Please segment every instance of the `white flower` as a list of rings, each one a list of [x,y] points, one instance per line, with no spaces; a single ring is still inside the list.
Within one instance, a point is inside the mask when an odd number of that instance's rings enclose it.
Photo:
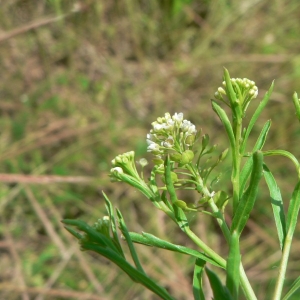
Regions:
[[[173,120],[179,123],[181,123],[183,119],[183,113],[175,113],[172,117]]]
[[[120,167],[115,167],[111,169],[110,172],[113,173],[123,174],[124,173],[122,168]]]

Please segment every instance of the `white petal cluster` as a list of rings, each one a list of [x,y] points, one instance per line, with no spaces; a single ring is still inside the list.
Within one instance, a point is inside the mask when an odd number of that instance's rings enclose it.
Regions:
[[[172,117],[169,113],[165,113],[165,117],[159,117],[156,121],[152,123],[152,127],[153,127],[147,135],[147,140],[148,146],[147,151],[159,157],[166,153],[166,151],[171,150],[181,153],[191,147],[193,143],[188,143],[184,141],[194,141],[195,136],[197,132],[195,125],[189,121],[183,119],[183,113],[175,113]],[[194,136],[192,138],[189,136]],[[188,140],[187,137],[190,137]]]

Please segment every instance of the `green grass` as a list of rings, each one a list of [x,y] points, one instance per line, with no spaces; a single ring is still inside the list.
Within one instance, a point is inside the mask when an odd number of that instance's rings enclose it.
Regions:
[[[118,270],[103,259],[79,252],[79,247],[59,223],[62,218],[81,218],[91,224],[104,214],[104,200],[100,193],[103,189],[116,206],[120,208],[130,230],[151,232],[176,243],[188,244],[176,229],[134,191],[121,184],[111,183],[107,175],[111,167],[110,162],[116,155],[134,149],[137,157],[150,157],[146,152],[145,136],[150,129],[150,123],[166,112],[184,112],[185,117],[209,134],[222,152],[225,142],[219,139],[221,126],[210,107],[210,100],[222,79],[224,65],[233,77],[246,77],[254,80],[259,88],[259,100],[272,82],[276,78],[274,94],[261,122],[273,118],[269,143],[274,148],[288,149],[299,157],[299,125],[294,117],[292,94],[294,90],[300,92],[299,51],[297,40],[300,34],[300,4],[296,1],[261,1],[257,2],[223,1],[102,1],[86,0],[79,2],[82,6],[77,14],[70,11],[77,1],[4,1],[0,9],[0,96],[0,173],[34,175],[88,176],[94,179],[87,183],[54,183],[42,184],[0,183],[1,248],[0,265],[0,299],[82,299],[84,295],[70,294],[75,291],[94,295],[87,299],[152,299],[150,293],[135,285]],[[273,286],[269,281],[275,274],[279,257],[277,237],[271,215],[271,207],[266,205],[267,199],[260,199],[242,238],[241,245],[244,264],[251,281],[260,288],[258,298],[262,299]],[[158,250],[153,254],[150,249],[138,247],[147,272],[166,286],[177,299],[191,299],[192,263],[184,257]],[[214,231],[216,226],[205,216],[193,214],[192,219],[197,233],[220,253],[226,253],[220,236]],[[280,159],[271,169],[279,177],[284,197],[288,196],[294,183],[287,180],[294,166]],[[69,14],[66,18],[21,33],[1,42],[1,34],[60,14]],[[292,257],[288,272],[288,281],[300,273],[298,267],[300,238],[298,233],[292,249]],[[27,286],[24,292],[14,287]]]

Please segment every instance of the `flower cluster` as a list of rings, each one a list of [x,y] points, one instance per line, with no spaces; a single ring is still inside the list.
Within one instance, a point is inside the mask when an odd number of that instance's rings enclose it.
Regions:
[[[189,121],[183,119],[183,113],[175,113],[172,117],[169,113],[165,113],[165,116],[157,118],[157,121],[153,122],[152,125],[153,129],[147,134],[147,140],[148,146],[147,151],[155,155],[156,157],[161,158],[164,154],[174,152],[174,151],[181,154],[189,149],[193,146],[197,132],[195,125]]]
[[[258,93],[258,89],[254,81],[252,81],[246,78],[240,79],[242,78],[231,78],[230,80],[237,99],[239,99],[240,103],[245,107],[250,101],[251,100],[257,97]],[[228,93],[228,88],[225,81],[223,81],[223,84],[224,88],[220,87],[218,89],[215,94],[216,99],[223,100],[223,95],[225,95],[229,96]]]
[[[110,172],[112,180],[117,180],[122,181],[121,178],[124,175],[128,175],[136,179],[136,180],[140,180],[140,177],[136,169],[135,163],[134,159],[135,155],[134,151],[130,151],[123,154],[118,155],[115,159],[112,160],[112,164],[115,168],[112,168]]]

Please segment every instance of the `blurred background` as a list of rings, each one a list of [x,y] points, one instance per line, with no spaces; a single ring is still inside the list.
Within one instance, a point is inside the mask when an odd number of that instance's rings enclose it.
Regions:
[[[0,252],[0,299],[13,299],[158,299],[141,286],[135,284],[113,265],[101,257],[81,252],[75,239],[66,232],[59,221],[64,218],[79,218],[92,224],[105,213],[102,189],[122,212],[130,231],[149,232],[174,243],[195,247],[181,232],[135,190],[124,185],[110,182],[108,175],[111,160],[118,154],[132,150],[136,151],[136,158],[152,159],[146,152],[145,138],[151,127],[151,123],[166,112],[183,112],[185,117],[208,134],[221,152],[226,146],[223,129],[217,117],[211,109],[210,101],[222,81],[223,67],[228,68],[232,77],[245,77],[255,81],[260,93],[249,109],[249,116],[274,80],[275,88],[270,101],[254,132],[254,140],[265,121],[271,118],[273,123],[265,149],[281,148],[290,150],[300,159],[299,143],[300,127],[294,113],[292,95],[295,90],[300,94],[300,2],[296,0],[220,0],[216,1],[202,0],[109,0],[1,0],[0,5]],[[243,265],[260,298],[268,300],[273,289],[280,253],[268,193],[264,192],[258,201],[242,239]],[[164,285],[176,299],[192,299],[192,274],[194,261],[184,256],[144,247],[137,247],[147,273]],[[215,222],[203,214],[191,214],[192,229],[217,252],[226,255],[227,248]],[[296,174],[292,164],[285,159],[277,158],[271,161],[270,168],[278,179],[286,204],[295,183]],[[300,232],[296,234],[287,276],[287,285],[299,275]],[[222,170],[227,177],[230,171],[225,163]]]

